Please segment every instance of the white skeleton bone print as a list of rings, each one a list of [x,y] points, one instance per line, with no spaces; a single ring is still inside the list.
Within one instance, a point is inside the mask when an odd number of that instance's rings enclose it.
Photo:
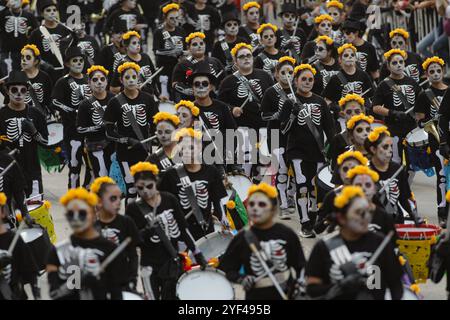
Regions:
[[[286,47],[288,43],[289,40],[292,40],[293,46],[294,51],[298,54],[302,53],[301,52],[301,47],[300,38],[297,36],[290,36],[292,37],[288,38],[283,37],[281,43],[281,47]]]
[[[118,17],[122,20],[125,21],[126,25],[128,30],[132,29],[136,26],[137,22],[136,15],[134,14],[123,14]]]
[[[219,118],[217,114],[213,112],[204,112],[204,114],[212,128],[215,132],[219,132],[220,124]]]
[[[398,199],[400,195],[400,190],[398,184],[398,179],[394,179],[389,183],[389,187],[387,187],[385,191],[386,195],[386,198],[394,207],[397,203]],[[386,186],[386,181],[380,181],[381,188],[382,186],[383,188],[385,184]]]
[[[144,104],[138,104],[134,105],[124,104],[126,105],[122,105],[122,115],[123,125],[128,128],[131,124],[128,118],[127,113],[131,110],[139,126],[143,127],[147,126],[147,118]]]
[[[49,38],[43,36],[42,43],[43,48],[45,52],[47,52],[51,51],[50,40]],[[50,35],[53,40],[58,48],[60,47],[60,41],[61,35],[57,34],[52,34]]]
[[[197,25],[199,30],[204,31],[210,31],[211,27],[210,15],[203,15],[199,14],[198,17]]]
[[[142,66],[140,72],[141,79],[139,79],[141,83],[142,82],[151,77],[152,73],[150,66],[146,65],[148,66]]]
[[[43,103],[44,96],[43,83],[35,82],[37,83],[32,83],[32,87],[35,93],[37,99],[39,103]],[[29,93],[27,93],[27,95],[25,99],[25,102],[28,104],[33,103],[33,102]]]
[[[273,264],[276,272],[283,272],[288,270],[287,263],[287,254],[284,247],[286,244],[285,240],[278,239],[278,240],[261,241],[260,244],[261,248]],[[250,258],[250,265],[253,272],[257,276],[261,276],[265,274],[265,271],[260,262],[253,252]]]
[[[125,55],[122,54],[118,52],[115,54],[114,55],[113,70],[116,71],[118,67],[125,58]]]
[[[238,80],[238,84],[237,93],[238,98],[244,99],[249,98],[249,102],[253,102],[254,99],[253,96],[245,84]],[[249,80],[248,81],[250,86],[250,88],[251,86],[258,96],[258,98],[262,98],[262,90],[259,79],[251,79]]]
[[[197,204],[201,209],[205,209],[208,204],[209,195],[208,190],[208,182],[205,180],[197,180],[192,182],[193,187],[194,195],[197,200]],[[190,186],[185,187],[180,184],[178,185],[182,187],[179,190],[180,205],[186,210],[192,207],[191,206],[185,188],[193,188]]]
[[[167,209],[169,210],[165,210],[157,216],[158,222],[162,228],[164,232],[169,239],[176,239],[180,237],[181,233],[179,227],[173,214],[173,209]],[[160,238],[155,234],[150,239],[150,241],[154,243],[158,243],[160,242]]]
[[[22,122],[26,119],[22,117],[23,118],[12,118],[5,120],[7,124],[7,130],[6,128],[7,138],[10,140],[14,142],[18,140],[19,140],[19,146],[22,147],[24,146],[24,141],[28,142],[32,142],[32,138],[26,131],[25,133],[22,129]]]
[[[368,59],[368,55],[366,53],[362,52],[357,52],[356,54],[358,66],[364,71],[366,71],[367,67]]]
[[[71,88],[71,102],[72,106],[78,106],[81,102],[82,100],[91,96],[91,90],[89,85],[87,84],[79,84],[73,83],[73,88]]]
[[[412,78],[417,82],[419,82],[420,78],[420,73],[418,68],[416,64],[413,64],[406,66],[404,72],[405,75],[410,77]]]
[[[272,75],[277,64],[278,64],[278,60],[273,60],[268,58],[263,60],[263,70]]]
[[[5,31],[8,33],[14,33],[14,37],[18,37],[20,33],[21,34],[25,34],[28,30],[27,19],[23,17],[9,16],[6,17],[5,27]]]
[[[438,104],[436,107],[434,103],[430,103],[430,117],[432,118],[436,117],[439,110],[439,106],[441,105],[443,98],[443,96],[436,96],[436,99],[438,103]]]
[[[363,82],[359,81],[355,81],[353,82],[349,82],[343,86],[342,90],[342,94],[341,96],[343,97],[348,94],[353,93],[361,95],[363,92]]]
[[[93,124],[97,126],[99,125],[103,125],[103,119],[102,115],[101,115],[96,107],[92,106],[91,110],[92,114],[92,120]],[[104,112],[107,106],[108,105],[105,105],[103,106],[100,107],[102,108]]]
[[[297,117],[298,125],[302,126],[306,125],[306,119],[307,117],[311,117],[312,121],[316,126],[320,126],[321,122],[321,112],[320,105],[314,103],[310,104],[305,103],[303,106],[302,110],[299,112]]]
[[[113,242],[114,244],[119,245],[120,241],[118,235],[120,234],[120,230],[113,228],[103,228],[101,231],[103,237],[109,241]]]
[[[175,48],[179,50],[183,50],[183,46],[182,37],[178,36],[172,36],[171,39],[166,39],[164,42],[164,49],[168,50],[173,49],[173,44],[175,44]]]
[[[3,176],[0,176],[0,192],[3,192],[4,190],[4,181]],[[0,167],[0,172],[3,172],[4,168],[2,167]]]
[[[365,265],[372,255],[372,253],[368,252],[353,252],[355,253],[351,253],[351,261],[355,264],[358,269],[362,269]],[[344,277],[339,265],[334,262],[333,263],[330,269],[330,274],[329,274],[331,282],[335,283],[343,279]],[[339,250],[339,247],[337,250],[333,250],[335,251]]]
[[[397,87],[399,88],[401,93],[406,97],[406,99],[411,106],[414,106],[415,102],[415,96],[414,87],[411,85],[398,85]],[[398,93],[394,91],[393,94],[393,103],[395,107],[398,107],[402,105],[402,101]],[[406,108],[406,106],[403,107]]]
[[[320,72],[322,79],[323,87],[324,89],[327,85],[332,76],[336,75],[339,71],[333,70],[329,71],[324,69],[320,71]]]
[[[77,46],[79,47],[81,51],[89,57],[93,59],[94,59],[95,53],[94,49],[92,45],[89,41],[80,41]]]
[[[2,280],[2,279],[8,284],[12,283],[11,282],[12,274],[12,267],[11,262],[4,267],[5,268],[0,269],[0,280]],[[0,249],[0,255],[4,255],[8,253],[6,252],[8,251]]]

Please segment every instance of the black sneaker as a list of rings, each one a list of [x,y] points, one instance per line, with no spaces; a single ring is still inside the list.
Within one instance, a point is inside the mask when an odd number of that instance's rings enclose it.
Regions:
[[[316,236],[314,232],[312,226],[311,228],[310,223],[306,223],[302,225],[300,233],[300,236],[304,238],[315,238]]]
[[[438,217],[438,222],[440,227],[444,229],[448,228],[447,227],[447,218],[443,217]]]

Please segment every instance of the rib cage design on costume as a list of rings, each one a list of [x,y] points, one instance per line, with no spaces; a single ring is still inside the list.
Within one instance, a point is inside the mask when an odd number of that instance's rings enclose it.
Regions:
[[[129,127],[131,124],[128,118],[127,113],[131,110],[139,126],[144,127],[148,126],[147,125],[147,118],[146,113],[144,108],[144,104],[131,105],[127,104],[121,106],[122,112],[122,119],[124,127]]]
[[[134,29],[137,23],[135,14],[122,14],[118,17],[122,20],[126,22],[127,30]]]
[[[175,218],[174,217],[173,213],[173,209],[167,209],[169,210],[165,210],[157,216],[158,222],[166,235],[169,239],[176,239],[180,237],[181,233],[179,227]],[[160,238],[155,234],[150,239],[150,241],[154,243],[158,243],[160,242]]]
[[[357,62],[358,66],[364,71],[366,71],[367,68],[368,58],[367,59],[368,55],[366,53],[362,52],[356,52]]]
[[[198,17],[197,23],[198,27],[199,30],[210,31],[211,27],[210,15],[203,15],[199,14]]]
[[[198,206],[202,209],[206,208],[208,204],[209,195],[208,190],[208,182],[205,180],[197,180],[192,182],[195,197],[197,201]],[[186,210],[192,207],[190,203],[184,187],[179,184],[180,187],[179,192],[180,203],[182,207]],[[191,186],[187,186],[188,188]]]
[[[43,36],[42,43],[43,48],[45,52],[51,51],[50,40],[46,37]],[[60,45],[60,41],[61,35],[57,34],[50,34],[50,35],[56,44],[56,45],[59,49]]]
[[[407,66],[406,65],[404,72],[405,75],[410,77],[414,79],[417,82],[419,82],[420,78],[420,73],[416,64],[412,64]]]
[[[12,142],[13,141],[19,140],[19,147],[23,147],[24,143],[24,139],[27,142],[31,142],[32,140],[31,136],[26,132],[25,133],[22,129],[22,122],[26,119],[24,118],[11,118],[5,120],[7,123],[7,129],[6,129],[8,140],[9,138]]]
[[[92,107],[91,109],[92,113],[92,121],[94,125],[103,125],[103,119],[99,112],[98,111],[96,107]],[[106,104],[105,106],[101,106],[104,111],[106,108]]]
[[[175,44],[175,48],[179,50],[183,50],[183,48],[182,37],[178,36],[171,36],[171,39],[166,39],[164,42],[164,49],[168,50],[173,49],[173,44]]]
[[[89,41],[80,41],[77,46],[81,49],[81,51],[91,58],[93,59],[95,54],[94,49]]]
[[[43,102],[44,96],[43,84],[38,82],[36,83],[32,83],[32,87],[36,95],[38,101],[41,103]],[[25,102],[28,104],[33,103],[31,96],[28,91],[26,98],[25,97]]]
[[[237,90],[237,94],[238,98],[245,98],[249,97],[249,102],[253,102],[253,97],[252,95],[247,88],[245,84],[240,81],[238,81],[239,86],[238,86]],[[262,90],[259,79],[249,79],[249,84],[257,94],[259,98],[261,98],[263,93]]]
[[[342,92],[341,96],[344,97],[348,94],[353,93],[361,95],[363,92],[363,82],[359,81],[355,81],[353,82],[348,82],[347,84],[343,85]]]
[[[385,191],[386,195],[386,199],[394,206],[396,206],[398,199],[400,195],[400,190],[398,186],[398,179],[394,179],[389,183],[389,187],[385,189],[387,190]],[[386,181],[380,181],[381,187],[383,187],[386,183]]]
[[[118,235],[119,233],[120,235],[120,230],[113,228],[102,228],[101,232],[103,237],[117,245],[119,245],[120,241]]]
[[[297,40],[295,41],[297,42],[293,42],[293,48],[296,53],[300,55],[301,53],[301,49],[300,38],[297,36],[292,36],[289,38],[285,38],[283,35],[281,42],[281,48],[282,48],[286,47],[289,41],[290,40],[292,39],[293,41]]]
[[[2,269],[0,269],[0,280],[2,279],[8,284],[12,283],[11,282],[12,276],[12,265],[13,264],[9,263]],[[1,255],[3,256],[8,251],[0,249],[0,253],[2,253]]]
[[[411,106],[414,106],[415,102],[415,94],[413,86],[409,85],[399,85],[396,87],[400,88],[400,90],[406,98],[408,102]],[[402,101],[397,93],[394,90],[393,95],[393,103],[395,107],[398,107],[402,105]]]
[[[321,122],[321,112],[320,105],[315,103],[309,104],[304,103],[306,104],[303,104],[303,109],[298,113],[297,122],[298,120],[298,125],[302,126],[306,125],[306,117],[310,116],[312,121],[315,125],[320,126]]]
[[[369,260],[372,255],[372,253],[368,252],[354,252],[352,253],[351,254],[351,259],[352,261],[357,267],[364,266],[367,261]],[[332,283],[336,283],[344,278],[344,276],[340,268],[340,266],[342,263],[338,265],[335,262],[332,257],[333,264],[331,265],[329,276]],[[333,256],[340,261],[345,261],[345,257],[340,255],[342,254],[339,252],[339,248],[338,248],[334,250],[333,249],[332,256]]]
[[[325,88],[327,85],[332,76],[336,75],[339,71],[333,70],[330,71],[323,69],[320,73],[322,77],[323,88]]]
[[[267,241],[260,241],[261,250],[262,249],[273,264],[274,268],[275,268],[274,273],[279,272],[283,272],[288,270],[287,263],[287,254],[285,250],[284,245],[286,245],[286,241],[281,239],[273,240],[274,239]],[[252,253],[250,257],[250,265],[253,272],[256,276],[260,276],[266,273],[257,257]]]
[[[220,122],[219,118],[217,114],[213,112],[204,112],[204,114],[212,128],[213,130],[214,128],[215,132],[219,132],[220,126]]]
[[[440,109],[438,109],[442,102],[443,98],[443,96],[436,96],[436,98],[438,102],[438,105],[437,108],[434,104],[430,103],[430,117],[432,118],[436,117],[439,110]]]
[[[28,30],[27,19],[23,17],[7,16],[6,19],[5,26],[5,30],[8,34],[14,32],[14,37],[18,37],[20,32],[20,34],[26,34],[27,30]]]

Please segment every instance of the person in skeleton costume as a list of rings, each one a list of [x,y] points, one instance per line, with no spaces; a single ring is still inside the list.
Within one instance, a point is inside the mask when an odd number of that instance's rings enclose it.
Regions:
[[[235,1],[231,0],[208,0],[208,2],[209,2],[217,8],[221,14],[222,17],[227,14],[231,13],[236,15],[238,11]]]
[[[74,188],[80,186],[80,174],[83,161],[84,145],[83,136],[77,130],[76,119],[79,106],[83,100],[90,97],[92,93],[88,81],[88,76],[83,74],[85,66],[85,59],[79,47],[71,47],[66,51],[65,58],[65,66],[69,69],[69,73],[57,81],[53,89],[52,100],[54,108],[58,110],[61,116],[64,127],[64,135],[65,149],[69,162],[69,175],[68,188]],[[86,174],[84,185],[91,183]],[[86,167],[86,172],[93,170],[89,167]]]
[[[76,123],[77,131],[83,138],[87,153],[88,160],[92,168],[92,172],[95,178],[108,175],[111,164],[111,158],[114,151],[114,144],[109,142],[106,137],[105,132],[103,117],[106,107],[113,96],[107,89],[109,71],[102,66],[93,66],[87,70],[88,82],[92,96],[83,100],[79,106]]]
[[[49,115],[51,108],[51,92],[52,84],[51,79],[48,74],[40,69],[40,51],[35,45],[25,45],[21,51],[21,66],[28,78],[30,87],[29,88],[29,93],[26,99],[26,103],[38,109],[45,115]]]
[[[20,51],[27,42],[27,38],[31,32],[33,30],[39,26],[34,16],[21,8],[22,0],[8,0],[7,5],[8,8],[4,10],[0,13],[0,59],[10,68],[7,70],[1,70],[1,74],[7,74],[12,70],[20,70]]]
[[[70,189],[59,201],[66,209],[65,216],[73,232],[68,239],[53,246],[48,256],[46,270],[48,277],[48,283],[50,291],[50,297],[54,300],[122,300],[122,295],[121,287],[127,277],[125,259],[121,253],[102,271],[101,266],[102,262],[118,247],[114,243],[101,236],[94,226],[95,218],[95,207],[98,202],[98,196],[82,188]],[[74,285],[73,280],[74,272],[79,272],[81,279],[79,286]]]
[[[127,202],[133,199],[137,196],[134,186],[134,181],[129,172],[131,166],[147,157],[149,145],[141,142],[149,136],[149,124],[157,109],[155,102],[152,96],[138,89],[138,79],[140,71],[140,67],[136,64],[132,62],[126,62],[118,67],[118,71],[124,91],[110,100],[104,114],[104,120],[106,127],[107,138],[116,143],[117,159],[126,184],[127,192]]]
[[[425,74],[431,86],[420,93],[417,99],[414,110],[419,126],[423,128],[431,124],[436,128],[438,127],[439,115],[439,109],[445,93],[449,87],[443,81],[445,66],[444,61],[440,58],[435,56],[425,60],[423,67]],[[440,152],[439,132],[436,136],[432,134],[428,134],[428,139],[431,153],[430,160],[435,170],[436,176],[436,184],[438,215],[439,223],[441,227],[446,227],[448,212],[448,206],[445,200],[445,194],[447,181],[444,169],[444,159],[449,159],[448,155],[443,156]]]
[[[122,37],[123,33],[127,32],[126,28],[125,23],[119,24],[113,26],[111,30],[111,35],[110,39],[111,43],[103,47],[100,51],[98,57],[98,65],[104,66],[107,70],[112,71],[117,69],[118,65],[123,59],[126,52],[122,42]],[[111,80],[114,74],[111,72],[109,76],[110,80]]]
[[[48,134],[45,117],[38,109],[29,106],[24,102],[28,93],[28,80],[26,74],[21,71],[12,71],[9,76],[5,86],[9,96],[9,103],[0,109],[0,135],[6,136],[10,142],[8,144],[11,149],[18,149],[19,153],[17,159],[25,177],[26,185],[25,189],[27,197],[39,195],[43,193],[41,169],[37,149],[38,145],[44,146],[47,144]]]
[[[254,62],[254,68],[265,70],[268,74],[273,75],[275,67],[278,62],[278,59],[285,55],[282,51],[281,51],[275,46],[277,41],[277,33],[278,29],[275,25],[269,24],[263,24],[258,28],[257,33],[260,38],[260,42],[264,49],[255,57]]]
[[[181,100],[180,102],[175,105],[176,113],[180,121],[180,128],[194,128],[196,124],[196,123],[199,119],[199,115],[200,111],[198,107],[191,101],[185,100]]]
[[[414,199],[408,182],[407,175],[405,170],[401,170],[397,176],[393,177],[395,173],[399,170],[400,166],[397,162],[392,161],[393,151],[393,139],[386,127],[382,126],[374,129],[369,135],[365,142],[365,147],[371,156],[370,168],[379,174],[380,180],[380,185],[383,186],[388,183],[389,185],[386,189],[384,194],[380,195],[381,200],[386,209],[389,214],[393,215],[396,223],[403,223],[406,215],[410,218],[417,219],[415,211],[413,212],[415,204],[413,203]]]
[[[344,34],[340,29],[345,19],[345,15],[344,4],[339,1],[332,0],[326,3],[327,13],[333,18],[332,25],[333,30],[332,37],[334,41],[335,41],[337,45],[341,45],[345,43]]]
[[[309,238],[315,237],[313,230],[314,221],[318,209],[314,189],[314,177],[317,173],[319,169],[325,162],[323,141],[325,135],[329,142],[334,135],[334,126],[331,114],[325,100],[311,92],[314,84],[314,77],[316,70],[308,64],[303,64],[296,67],[294,71],[294,78],[297,89],[293,100],[286,100],[282,108],[280,118],[282,130],[287,136],[287,156],[293,168],[296,185],[296,195],[297,209],[299,213],[302,226],[300,234],[302,237]]]
[[[281,7],[279,14],[282,20],[282,27],[277,33],[277,39],[278,41],[276,47],[289,53],[289,55],[295,58],[297,63],[300,63],[300,56],[304,45],[306,41],[306,35],[302,28],[299,25],[301,19],[297,15],[297,10],[295,4],[291,3],[284,3]]]
[[[286,100],[294,98],[289,86],[289,81],[292,81],[296,60],[288,56],[280,58],[275,69],[275,76],[277,83],[268,89],[264,94],[261,105],[262,118],[268,121],[268,131],[275,130],[280,130],[280,121],[279,119],[281,110]],[[278,144],[278,148],[273,150],[279,165],[276,178],[276,185],[280,200],[280,215],[281,219],[288,219],[291,213],[295,211],[295,202],[294,198],[295,192],[295,182],[293,178],[288,176],[288,166],[289,164],[286,151],[287,136],[280,132]]]
[[[126,282],[123,283],[124,290],[128,290],[135,291],[136,289],[138,270],[138,262],[137,247],[140,243],[138,230],[134,222],[130,217],[120,214],[121,208],[121,204],[122,192],[113,179],[106,176],[95,179],[90,188],[91,192],[95,193],[98,197],[97,211],[96,212],[97,218],[95,225],[104,238],[118,245],[123,242],[126,238],[131,237],[132,241],[124,252],[124,256],[128,267],[122,272],[126,273]]]
[[[372,216],[370,209],[370,205],[361,188],[356,186],[346,186],[334,200],[334,205],[336,209],[336,220],[340,228],[339,232],[317,242],[312,251],[306,268],[307,286],[307,294],[313,298],[329,300],[333,299],[356,300],[384,300],[386,289],[389,289],[393,300],[401,299],[403,292],[403,286],[401,281],[402,273],[401,267],[395,254],[393,244],[389,242],[374,263],[380,270],[381,280],[373,288],[368,286],[368,276],[373,273],[366,264],[383,241],[383,237],[379,234],[369,231],[369,226]]]
[[[405,67],[404,71],[405,75],[411,77],[418,83],[422,82],[424,76],[424,72],[421,66],[423,61],[419,54],[408,50],[408,40],[410,36],[408,32],[403,29],[399,28],[392,30],[389,34],[389,38],[390,40],[389,44],[391,49],[398,49],[402,50],[406,52]],[[382,64],[380,75],[380,80],[382,80],[389,76],[390,72],[386,62]]]
[[[337,54],[335,46],[335,42],[330,37],[326,36],[320,36],[315,39],[316,46],[315,47],[315,55],[318,60],[311,65],[318,71],[315,77],[314,85],[313,90],[314,93],[320,95],[324,89],[327,85],[332,76],[337,74],[339,72],[340,68],[337,57]]]
[[[197,263],[204,267],[208,264],[203,255],[196,247],[187,225],[179,200],[171,193],[158,189],[159,173],[157,166],[148,162],[140,162],[131,168],[140,199],[128,205],[125,214],[134,220],[139,230],[142,241],[141,248],[141,275],[146,296],[153,300],[176,300],[176,283],[182,271],[181,262],[177,254],[184,249],[179,245],[183,242],[194,255]]]
[[[323,14],[315,17],[314,21],[315,25],[315,29],[311,32],[309,40],[305,45],[302,51],[301,58],[302,61],[308,61],[311,63],[316,62],[317,58],[315,55],[315,50],[316,42],[313,40],[319,36],[327,36],[332,38],[332,24],[333,18],[327,14]]]
[[[73,27],[77,42],[77,45],[81,50],[86,57],[89,66],[93,66],[98,59],[98,55],[100,48],[96,39],[96,38],[86,33],[86,23],[84,19],[81,22]]]
[[[242,7],[244,13],[246,24],[239,27],[239,31],[238,35],[246,40],[245,42],[249,44],[255,49],[260,43],[260,39],[257,32],[260,26],[260,11],[261,7],[260,4],[254,1],[245,3]]]
[[[404,148],[403,141],[408,133],[417,126],[412,112],[418,96],[421,90],[419,86],[415,80],[409,77],[404,75],[406,53],[398,49],[392,49],[384,54],[386,60],[390,71],[390,76],[378,84],[373,100],[373,111],[376,115],[383,116],[394,141],[394,151],[393,160],[399,163],[402,161]],[[406,151],[407,167],[409,172],[410,184],[414,175],[414,170],[410,166],[408,154]]]
[[[37,286],[38,269],[35,263],[30,250],[21,237],[18,238],[15,247],[9,252],[15,233],[8,228],[4,221],[7,217],[7,196],[2,192],[0,192],[0,301],[5,300],[26,300],[27,296],[24,290],[24,285],[28,283],[32,286],[33,295],[35,299],[40,299],[40,292]]]
[[[201,141],[202,137],[201,133],[190,128],[189,129],[183,128],[176,133],[175,139],[179,144],[179,156],[182,163],[168,170],[164,176],[160,184],[160,189],[176,195],[180,203],[191,233],[196,240],[214,231],[213,224],[213,214],[224,225],[228,225],[228,221],[223,209],[222,199],[227,196],[224,186],[222,182],[222,178],[215,166],[206,164],[202,164],[202,146]]]
[[[198,63],[205,60],[209,65],[211,74],[215,77],[219,84],[224,77],[224,68],[220,61],[213,57],[207,57],[206,52],[205,40],[206,35],[200,32],[196,32],[190,34],[185,40],[189,52],[188,56],[180,61],[175,67],[173,71],[171,87],[176,91],[177,98],[176,102],[182,99],[187,100],[194,100],[193,92],[188,80],[189,77],[192,73]]]
[[[299,239],[293,231],[284,225],[274,221],[278,209],[276,188],[263,183],[251,186],[248,192],[247,210],[249,218],[252,222],[252,226],[242,230],[233,238],[221,260],[219,268],[225,272],[228,279],[233,282],[241,284],[246,292],[245,300],[280,300],[281,296],[270,279],[259,258],[250,248],[250,244],[255,246],[264,262],[268,265],[284,293],[289,295],[293,282],[298,278],[306,263],[305,257]],[[242,265],[244,270],[240,272]]]
[[[109,32],[115,24],[126,23],[126,30],[135,30],[139,32],[143,31],[144,29],[148,27],[147,22],[145,18],[137,7],[137,0],[119,0],[120,4],[120,7],[112,11],[108,16],[105,22],[103,31],[105,34]]]
[[[173,99],[174,98],[171,86],[173,69],[178,62],[178,58],[183,54],[184,45],[183,40],[186,36],[184,30],[178,26],[178,21],[180,13],[180,6],[174,3],[170,3],[162,8],[163,17],[164,21],[161,27],[154,32],[153,39],[153,49],[156,59],[156,66],[164,68],[160,74],[159,81],[161,84],[161,91],[162,95],[167,94]]]
[[[363,22],[347,19],[344,23],[342,27],[345,37],[346,43],[350,43],[354,45],[357,50],[356,54],[358,67],[364,71],[370,74],[373,80],[376,81],[379,77],[379,63],[375,48],[372,44],[364,40],[362,37],[365,31],[365,26]]]

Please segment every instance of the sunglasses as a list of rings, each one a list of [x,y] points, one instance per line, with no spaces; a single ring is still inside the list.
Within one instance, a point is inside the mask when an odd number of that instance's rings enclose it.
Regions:
[[[364,131],[368,133],[370,133],[371,129],[370,127],[367,127],[363,129],[364,128],[358,127],[356,130],[357,133],[362,133]]]
[[[149,189],[150,190],[154,188],[155,184],[154,183],[150,183],[144,186],[136,186],[137,189],[141,191],[145,189]]]
[[[248,205],[252,208],[258,206],[256,207],[265,208],[268,206],[267,202],[259,201],[258,202],[254,201],[249,201]]]
[[[241,60],[248,59],[252,59],[253,55],[252,57],[252,54],[246,54],[248,55],[243,55],[237,56],[237,59]]]
[[[77,211],[73,210],[69,210],[66,212],[66,216],[69,220],[73,220],[78,213],[78,218],[81,220],[85,220],[88,214],[88,213],[85,209],[81,209]]]
[[[194,87],[207,87],[211,84],[207,81],[196,81],[193,83]]]
[[[190,46],[196,47],[203,46],[206,44],[203,42],[194,42],[190,44],[192,45]]]
[[[99,78],[92,78],[92,81],[95,83],[99,81],[104,82],[106,81],[106,78],[105,77],[101,77]]]
[[[308,77],[301,77],[300,79],[301,81],[306,82],[312,83],[314,80],[314,78]]]
[[[20,90],[19,87],[12,87],[11,86],[10,91],[12,94],[16,94],[20,92],[23,95],[27,93],[28,89],[23,87],[20,87]]]

